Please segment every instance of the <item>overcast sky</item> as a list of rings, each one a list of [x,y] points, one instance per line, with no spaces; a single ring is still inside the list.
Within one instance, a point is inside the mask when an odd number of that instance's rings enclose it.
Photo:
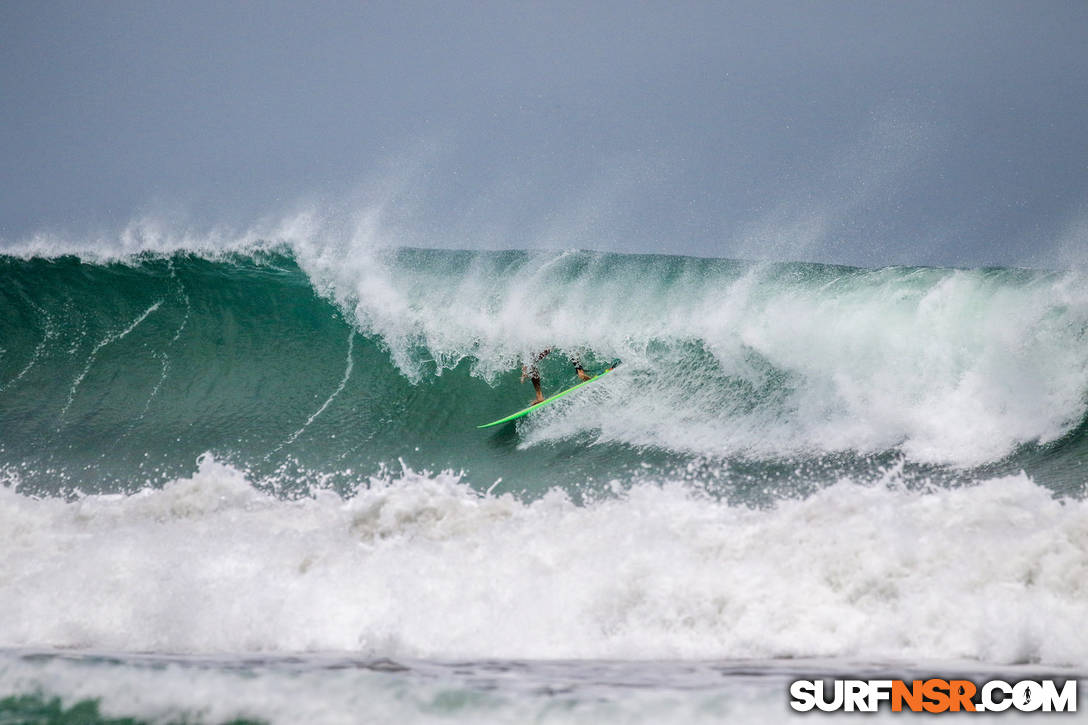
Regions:
[[[9,244],[41,230],[77,235],[160,214],[193,225],[245,225],[311,204],[381,208],[388,244],[472,248],[567,247],[879,264],[1052,264],[1088,245],[1088,2],[627,2],[523,3],[33,2],[0,2],[0,236]]]

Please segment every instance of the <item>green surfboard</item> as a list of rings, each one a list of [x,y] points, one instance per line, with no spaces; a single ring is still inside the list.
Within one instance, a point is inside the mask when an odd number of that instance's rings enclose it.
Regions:
[[[518,419],[532,412],[544,407],[578,389],[601,378],[614,370],[615,366],[605,370],[601,373],[590,378],[545,399],[541,402],[497,420],[489,423],[477,426],[477,428],[488,428]]]

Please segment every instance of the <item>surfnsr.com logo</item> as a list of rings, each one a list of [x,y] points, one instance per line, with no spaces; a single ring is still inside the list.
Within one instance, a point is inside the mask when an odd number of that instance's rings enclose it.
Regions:
[[[924,680],[861,680],[857,679],[817,680],[797,680],[790,684],[790,705],[795,711],[806,712],[816,709],[821,711],[874,712],[887,705],[894,712],[908,711],[933,713],[954,712],[1002,712],[1010,709],[1022,712],[1075,712],[1077,708],[1077,680],[1065,679],[1059,687],[1054,680],[1024,680],[1013,683],[994,679],[978,685],[968,680],[931,678]]]

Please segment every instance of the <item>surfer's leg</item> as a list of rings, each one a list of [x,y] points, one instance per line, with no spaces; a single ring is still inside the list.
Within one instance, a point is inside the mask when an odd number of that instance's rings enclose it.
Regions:
[[[527,377],[532,381],[536,397],[530,405],[534,405],[543,401],[544,399],[542,392],[540,374],[538,367],[534,364],[530,365],[522,365],[521,383],[523,383]]]
[[[576,357],[571,357],[570,360],[575,369],[578,376],[581,381],[586,381],[591,380],[592,376],[585,372],[585,371],[580,364],[580,361]]]
[[[522,366],[522,373],[521,380],[523,383],[526,377],[530,378],[534,388],[535,394],[535,398],[530,405],[538,404],[544,400],[541,386],[540,373],[539,369],[535,363],[540,361],[550,353],[551,349],[549,348],[537,354],[535,362],[532,364]]]

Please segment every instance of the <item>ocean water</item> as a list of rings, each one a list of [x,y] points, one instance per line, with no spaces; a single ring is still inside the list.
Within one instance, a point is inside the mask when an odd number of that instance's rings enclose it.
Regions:
[[[0,722],[700,722],[789,720],[788,681],[834,675],[1080,676],[1088,665],[1088,283],[1078,270],[862,268],[587,252],[466,252],[321,243],[312,240],[129,247],[27,245],[0,260]],[[621,361],[615,373],[518,422],[483,431],[475,427],[525,406],[533,392],[519,380],[519,364],[549,346],[556,351],[540,364],[546,394],[576,382],[568,354],[592,371]]]

